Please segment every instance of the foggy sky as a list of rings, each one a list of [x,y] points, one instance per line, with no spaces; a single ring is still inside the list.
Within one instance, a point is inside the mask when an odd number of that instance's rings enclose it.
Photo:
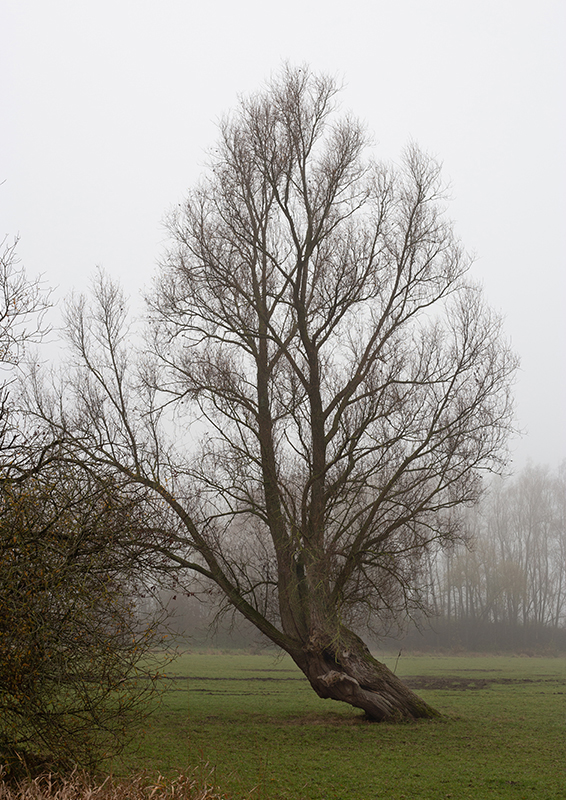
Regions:
[[[489,301],[506,316],[506,331],[523,362],[516,389],[519,425],[529,432],[515,447],[515,464],[520,468],[528,458],[554,466],[566,457],[566,278],[565,38],[566,4],[561,0],[351,0],[345,4],[320,0],[291,0],[275,5],[254,0],[195,2],[189,0],[4,0],[0,21],[0,182],[0,235],[21,234],[19,254],[31,276],[41,272],[61,297],[73,287],[84,289],[97,264],[122,281],[132,298],[148,286],[165,242],[162,218],[199,176],[215,140],[217,120],[236,103],[238,94],[255,90],[286,60],[338,76],[344,83],[342,106],[362,118],[373,135],[376,157],[396,160],[410,139],[444,162],[444,177],[452,185],[449,212],[466,247],[477,256],[474,274],[483,282]]]

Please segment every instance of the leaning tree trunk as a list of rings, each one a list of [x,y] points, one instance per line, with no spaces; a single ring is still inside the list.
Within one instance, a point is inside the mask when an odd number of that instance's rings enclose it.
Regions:
[[[440,717],[439,713],[408,688],[393,672],[373,657],[362,640],[348,629],[342,628],[338,637],[332,639],[324,634],[312,633],[308,640],[300,650],[293,650],[290,654],[295,662],[304,673],[315,691],[322,698],[329,698],[347,703],[363,710],[368,718],[375,721],[397,721]]]

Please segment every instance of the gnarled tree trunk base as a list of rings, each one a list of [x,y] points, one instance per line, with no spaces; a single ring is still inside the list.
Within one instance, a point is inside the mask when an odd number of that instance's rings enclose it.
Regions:
[[[363,710],[369,719],[375,721],[401,721],[437,718],[441,715],[411,690],[389,669],[373,657],[362,640],[350,631],[341,630],[340,641],[334,642],[320,635],[312,635],[300,651],[289,653],[306,676],[316,693],[322,698],[329,698],[346,703]]]

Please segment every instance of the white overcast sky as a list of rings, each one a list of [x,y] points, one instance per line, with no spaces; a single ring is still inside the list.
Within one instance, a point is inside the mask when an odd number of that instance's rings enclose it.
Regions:
[[[238,0],[3,0],[0,24],[0,235],[21,235],[19,253],[30,275],[42,272],[61,297],[73,287],[84,289],[96,265],[119,277],[133,298],[149,283],[164,245],[163,216],[197,178],[216,135],[215,122],[236,103],[238,94],[253,91],[285,60],[337,75],[345,83],[342,104],[363,119],[374,134],[376,156],[396,160],[410,138],[441,160],[453,195],[449,211],[467,248],[477,255],[475,270],[492,304],[506,316],[506,330],[523,362],[516,389],[519,425],[529,432],[515,447],[515,465],[521,467],[529,460],[554,466],[566,457],[566,233],[566,79],[566,2],[559,0],[291,0],[278,3]]]

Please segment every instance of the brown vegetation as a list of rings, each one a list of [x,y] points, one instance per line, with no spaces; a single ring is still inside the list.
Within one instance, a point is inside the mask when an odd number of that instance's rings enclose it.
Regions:
[[[129,779],[116,781],[108,777],[100,783],[96,783],[86,775],[77,773],[65,778],[49,774],[23,780],[15,784],[0,781],[0,800],[183,800],[225,800],[225,795],[221,793],[209,782],[210,776],[202,778],[192,772],[180,774],[171,780],[160,776],[156,779],[151,779],[144,775],[135,776]]]

